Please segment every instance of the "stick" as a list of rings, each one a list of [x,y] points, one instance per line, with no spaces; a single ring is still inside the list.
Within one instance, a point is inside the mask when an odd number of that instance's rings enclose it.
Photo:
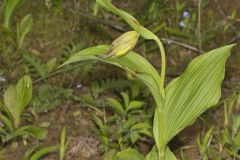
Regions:
[[[69,72],[74,70],[74,69],[84,65],[89,64],[88,62],[82,62],[84,63],[79,63],[68,68],[65,68],[57,70],[56,71],[49,74],[45,76],[40,78],[33,81],[34,84],[38,83],[48,78],[50,78],[65,72],[66,72],[70,73]]]
[[[77,14],[78,14],[98,23],[99,23],[119,31],[122,32],[126,32],[127,30],[128,32],[127,27],[126,27],[121,24],[117,24],[117,23],[112,21],[100,20],[95,17],[81,11],[78,11]],[[174,44],[191,50],[199,53],[203,53],[205,51],[201,50],[197,49],[197,48],[185,43],[176,41],[168,38],[160,38],[162,41],[168,44]],[[75,11],[71,10],[71,12],[75,13]]]
[[[198,45],[200,51],[202,47],[201,34],[201,2],[203,1],[199,0],[198,1],[198,28],[197,26],[198,34],[198,39],[199,47]]]

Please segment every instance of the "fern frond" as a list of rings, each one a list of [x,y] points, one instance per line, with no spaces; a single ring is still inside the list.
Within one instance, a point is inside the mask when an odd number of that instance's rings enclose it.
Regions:
[[[91,85],[91,90],[93,93],[98,95],[106,91],[112,90],[116,90],[121,91],[125,88],[130,86],[131,85],[131,81],[125,79],[113,78],[109,78],[107,79],[103,79],[99,81],[94,81]]]

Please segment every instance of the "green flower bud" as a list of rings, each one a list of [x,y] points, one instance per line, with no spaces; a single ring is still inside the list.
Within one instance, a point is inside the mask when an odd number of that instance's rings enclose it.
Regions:
[[[112,57],[118,57],[123,55],[127,53],[132,50],[135,46],[138,40],[139,34],[135,31],[130,31],[123,34],[115,40],[112,43],[108,51],[103,57],[103,58]]]

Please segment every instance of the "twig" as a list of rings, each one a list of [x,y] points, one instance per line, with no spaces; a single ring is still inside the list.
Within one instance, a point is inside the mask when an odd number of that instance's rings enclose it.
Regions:
[[[199,47],[198,45],[200,51],[202,47],[201,34],[201,2],[203,1],[199,0],[198,1],[198,24],[197,28],[198,34],[198,41],[199,45],[198,43]]]
[[[200,50],[197,48],[190,45],[186,44],[185,43],[176,41],[171,39],[165,38],[160,38],[160,40],[166,44],[171,45],[171,44],[180,46],[187,49],[194,51],[198,53],[203,53],[206,51]],[[147,51],[151,52],[155,50],[159,48],[157,47],[155,47],[150,50]]]
[[[32,82],[35,84],[47,79],[48,78],[56,76],[62,73],[68,72],[69,74],[69,72],[74,70],[74,69],[84,65],[88,64],[88,62],[82,62],[84,63],[79,63],[75,65],[70,66],[72,67],[66,68],[65,68],[57,70],[56,71],[49,74],[45,76],[35,80]]]
[[[125,32],[127,31],[127,27],[123,26],[122,24],[118,24],[114,22],[110,21],[102,20],[100,20],[96,18],[95,17],[81,11],[78,11],[77,14],[78,14],[98,23],[108,26],[111,28],[112,28],[121,32]],[[167,38],[161,38],[161,40],[165,43],[170,44],[174,44],[191,50],[199,53],[203,53],[205,51],[201,50],[200,50],[195,47],[191,46],[191,45],[180,42]],[[70,11],[75,13],[75,11],[72,10]]]
[[[188,44],[182,43],[184,42],[179,42],[171,39],[165,38],[161,38],[162,41],[168,44],[173,44],[183,47],[187,49],[189,49],[196,52],[200,53],[204,53],[204,51],[197,48]]]
[[[235,43],[235,42],[240,40],[240,36],[237,36],[233,38],[226,44],[230,44]]]
[[[117,23],[112,21],[102,20],[102,19],[100,20],[97,18],[88,14],[83,12],[84,11],[79,11],[77,12],[71,9],[70,10],[71,12],[76,13],[79,15],[80,15],[93,21],[97,23],[104,24],[102,25],[108,26],[112,28],[122,32],[126,32],[127,31],[126,27],[121,24],[117,24]]]

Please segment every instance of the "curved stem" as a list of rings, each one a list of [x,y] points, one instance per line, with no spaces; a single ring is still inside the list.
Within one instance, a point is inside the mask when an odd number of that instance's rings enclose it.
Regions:
[[[166,70],[166,62],[165,51],[162,43],[158,37],[156,36],[155,40],[157,43],[159,47],[161,56],[161,64],[162,62],[161,71],[161,79],[160,83],[162,90],[163,98],[165,98],[165,94],[164,85]]]
[[[161,79],[160,83],[161,91],[160,91],[162,94],[164,100],[165,98],[165,92],[164,85],[166,69],[166,60],[165,51],[162,43],[158,37],[156,35],[155,40],[157,43],[159,47],[161,56],[161,73],[160,75]],[[162,147],[158,146],[160,147],[158,152],[159,152],[159,160],[163,160],[165,159],[165,155],[164,154],[165,150],[162,148],[165,148],[165,146],[160,146]],[[161,105],[159,106],[160,112],[159,110],[160,118],[161,118],[160,122],[162,122],[161,126],[163,126],[163,106]],[[162,127],[160,130],[160,131],[162,135],[161,134],[161,139],[164,140],[164,136],[163,138],[164,133],[163,133],[164,131]],[[163,145],[162,143],[161,145]]]

